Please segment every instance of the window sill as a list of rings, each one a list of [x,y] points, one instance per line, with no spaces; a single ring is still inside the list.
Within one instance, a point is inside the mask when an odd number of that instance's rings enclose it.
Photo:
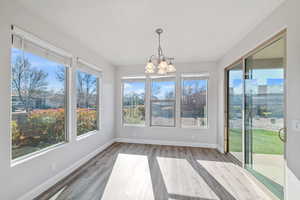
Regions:
[[[130,127],[135,127],[144,128],[147,126],[144,124],[123,124],[123,128]]]
[[[161,128],[174,129],[179,127],[173,126],[166,126],[154,125],[150,125],[149,128]]]
[[[64,147],[67,143],[65,140],[64,142],[63,142],[56,144],[50,146],[35,152],[22,156],[13,160],[11,160],[11,167],[13,167],[28,161],[38,157],[47,153],[50,151]]]
[[[132,128],[130,127],[136,128],[134,127],[139,128],[155,128],[153,129],[157,128],[160,129],[158,128],[163,128],[178,129],[190,129],[194,130],[192,129],[199,130],[208,130],[209,128],[208,126],[204,127],[184,127],[168,126],[164,126],[154,125],[150,126],[152,125],[148,126],[144,125],[130,124],[124,124],[123,123],[122,128]]]
[[[180,127],[183,129],[190,129],[203,130],[207,130],[210,128],[208,127]]]
[[[76,137],[76,140],[79,141],[89,137],[93,135],[95,135],[100,131],[98,130],[95,130],[88,132]]]

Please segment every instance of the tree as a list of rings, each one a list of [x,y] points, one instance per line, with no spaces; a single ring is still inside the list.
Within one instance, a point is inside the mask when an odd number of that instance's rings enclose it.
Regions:
[[[80,72],[78,73],[77,74],[77,90],[79,97],[79,105],[80,107],[83,106],[87,108],[89,108],[92,103],[91,102],[93,101],[93,97],[95,94],[97,88],[96,83],[97,83],[97,79],[92,75],[85,73]]]
[[[12,71],[12,86],[13,90],[18,94],[19,99],[22,103],[26,112],[30,111],[32,108],[31,101],[35,94],[45,89],[47,85],[46,79],[48,75],[48,74],[42,71],[31,67],[31,64],[27,58],[22,59],[24,58],[22,56],[18,56],[13,64]]]
[[[56,79],[61,82],[64,82],[65,81],[65,77],[66,71],[64,66],[60,66],[62,67],[60,68],[59,69],[56,73]]]

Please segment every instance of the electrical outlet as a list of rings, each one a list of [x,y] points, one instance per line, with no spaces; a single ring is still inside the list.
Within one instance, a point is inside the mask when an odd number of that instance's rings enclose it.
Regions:
[[[295,131],[300,132],[300,120],[292,120],[292,127],[293,131]]]

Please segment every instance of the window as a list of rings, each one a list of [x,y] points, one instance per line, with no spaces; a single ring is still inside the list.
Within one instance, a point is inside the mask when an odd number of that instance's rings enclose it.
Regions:
[[[11,98],[11,127],[12,149],[12,160],[32,153],[62,142],[66,141],[67,119],[67,113],[65,112],[67,105],[66,87],[67,79],[67,70],[71,63],[71,58],[63,56],[49,48],[40,46],[39,40],[28,40],[23,36],[13,31],[13,44],[11,50],[11,65],[12,69],[11,76],[11,85],[12,89]]]
[[[182,127],[193,128],[198,128],[207,127],[207,93],[208,79],[204,77],[196,77],[184,76],[182,77],[181,106],[181,125]]]
[[[140,125],[144,126],[145,124],[145,80],[143,79],[137,79],[133,80],[123,80],[123,92],[122,113],[123,125]]]
[[[151,99],[150,103],[151,109],[151,126],[156,126],[175,127],[175,107],[176,97],[175,99],[176,94],[175,90],[176,86],[174,77],[167,77],[163,78],[153,78],[151,81]]]
[[[83,69],[89,67],[82,63],[79,63],[79,67],[81,65],[82,70],[76,70],[76,80],[77,112],[77,137],[82,135],[99,129],[99,77],[89,72],[83,71]]]

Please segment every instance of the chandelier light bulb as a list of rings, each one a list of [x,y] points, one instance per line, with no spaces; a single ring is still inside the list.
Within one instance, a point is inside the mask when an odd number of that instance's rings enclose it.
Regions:
[[[145,73],[154,73],[155,71],[155,67],[153,63],[152,62],[148,62],[145,68]]]
[[[171,63],[168,65],[167,72],[171,73],[176,72],[176,69],[172,63]]]
[[[159,69],[157,73],[161,75],[164,75],[168,72],[164,69]]]
[[[166,71],[168,67],[168,63],[167,62],[163,60],[164,61],[161,61],[158,67],[158,68]]]

